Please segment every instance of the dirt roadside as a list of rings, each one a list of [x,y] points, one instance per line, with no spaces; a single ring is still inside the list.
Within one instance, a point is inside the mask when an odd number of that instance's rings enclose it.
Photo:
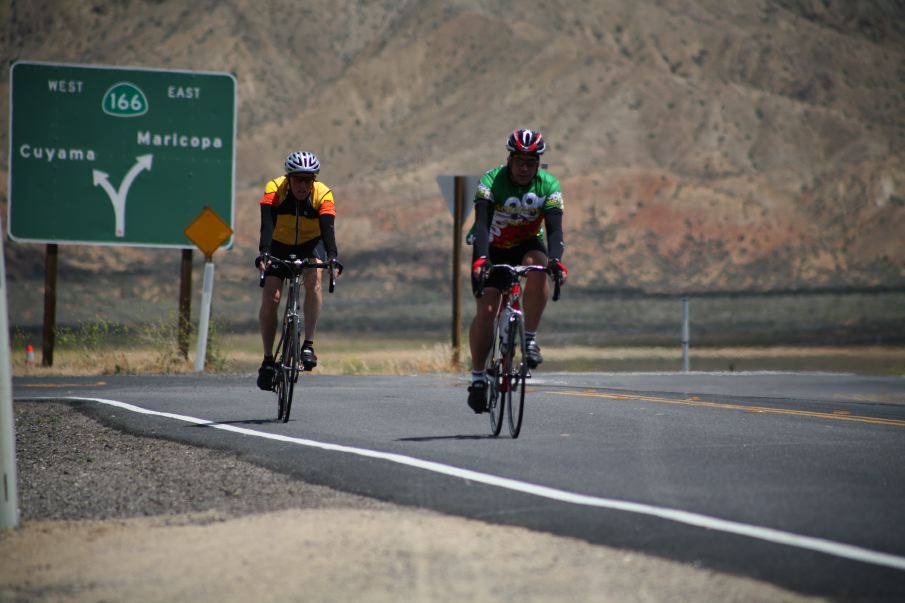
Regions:
[[[614,601],[818,601],[764,583],[565,538],[389,504],[304,483],[239,460],[227,453],[117,432],[59,403],[15,402],[21,527],[0,532],[0,601]]]

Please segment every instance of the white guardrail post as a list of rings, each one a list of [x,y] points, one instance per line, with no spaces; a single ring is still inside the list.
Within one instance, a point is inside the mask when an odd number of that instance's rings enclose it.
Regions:
[[[8,307],[5,265],[2,242],[0,242],[0,475],[0,529],[13,528],[18,527],[19,519],[15,448],[15,434],[12,395],[10,346],[8,322]]]
[[[683,297],[681,301],[681,334],[682,356],[682,371],[686,373],[689,372],[689,350],[690,340],[689,317],[689,303],[687,297]]]
[[[203,281],[202,300],[199,318],[198,345],[195,363],[195,372],[203,372],[205,364],[208,339],[209,323],[211,310],[212,294],[214,275],[214,264],[209,257],[205,263]]]

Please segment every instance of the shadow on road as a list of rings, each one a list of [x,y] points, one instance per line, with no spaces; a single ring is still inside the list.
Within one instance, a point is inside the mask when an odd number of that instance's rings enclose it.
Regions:
[[[261,425],[282,422],[275,418],[274,418],[272,419],[251,419],[245,420],[223,421],[211,422],[200,424],[190,425],[193,427],[200,428],[210,427],[220,425],[229,425],[233,424],[246,425]]]
[[[396,441],[426,442],[440,440],[470,440],[493,439],[495,436],[488,434],[482,435],[457,435],[435,436],[410,437],[404,438],[397,438]]]

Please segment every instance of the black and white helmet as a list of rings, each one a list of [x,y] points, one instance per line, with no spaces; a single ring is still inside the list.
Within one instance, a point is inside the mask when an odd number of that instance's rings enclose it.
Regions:
[[[507,149],[512,153],[520,153],[542,155],[546,149],[546,144],[540,132],[527,129],[516,129],[509,137],[507,141]]]
[[[307,151],[298,151],[290,154],[287,158],[284,164],[285,170],[287,175],[295,173],[301,173],[318,174],[320,170],[320,162],[315,154]]]

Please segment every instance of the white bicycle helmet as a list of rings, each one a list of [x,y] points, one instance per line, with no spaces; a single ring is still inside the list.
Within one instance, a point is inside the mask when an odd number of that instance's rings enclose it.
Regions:
[[[286,174],[301,173],[318,174],[320,170],[320,162],[315,154],[307,151],[297,151],[290,154],[285,161],[284,166]]]

